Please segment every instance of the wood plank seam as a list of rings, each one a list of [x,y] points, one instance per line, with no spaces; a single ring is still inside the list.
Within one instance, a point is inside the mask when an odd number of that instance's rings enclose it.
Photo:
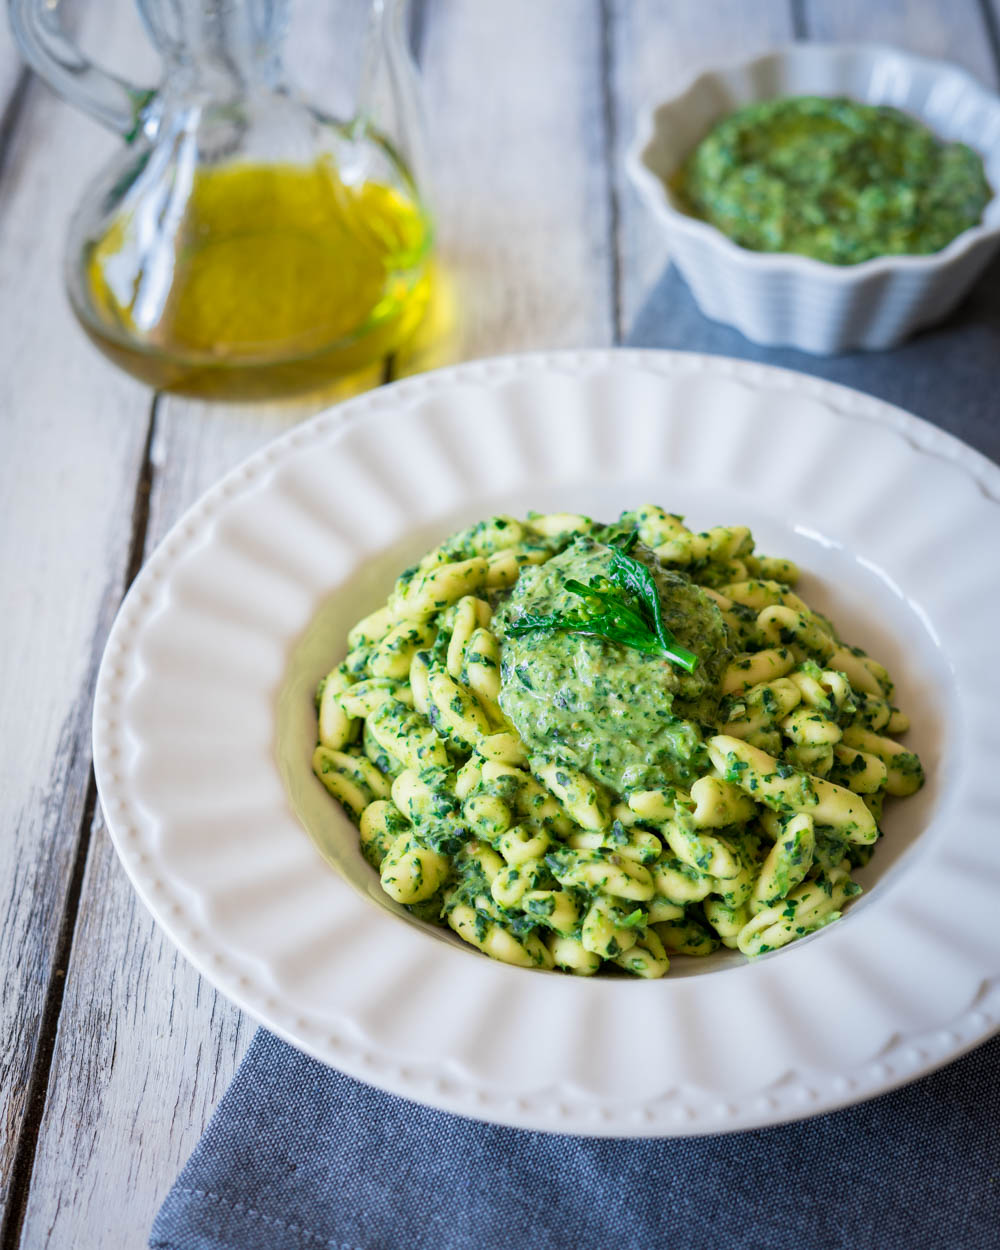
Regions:
[[[20,1130],[11,1168],[8,1200],[0,1230],[0,1250],[16,1250],[30,1190],[36,1146],[45,1105],[77,914],[96,807],[97,791],[91,764],[80,826],[44,1004]]]
[[[979,6],[986,35],[986,39],[997,74],[1000,76],[1000,24],[998,24],[997,14],[989,0],[979,0]]]
[[[418,65],[421,65],[427,24],[427,7],[426,0],[413,0],[409,13],[410,19],[408,32],[412,53]]]
[[[604,133],[604,145],[603,152],[607,183],[608,211],[608,243],[610,258],[609,277],[613,340],[619,346],[623,338],[623,273],[621,239],[621,210],[615,166],[615,156],[618,146],[618,118],[613,83],[613,70],[615,54],[612,13],[609,0],[600,0],[600,76]]]
[[[25,102],[32,79],[31,71],[23,67],[18,76],[14,87],[0,117],[0,177],[2,177],[13,138],[24,109]]]
[[[39,1133],[46,1102],[85,872],[97,811],[97,792],[93,766],[91,761],[86,792],[46,995],[38,1031],[36,1050],[29,1078],[24,1113],[12,1162],[8,1200],[0,1227],[0,1250],[16,1250],[27,1206]],[[154,473],[151,454],[155,434],[158,397],[153,398],[141,465],[133,500],[130,545],[121,594],[122,600],[142,566],[149,516],[149,505]],[[91,676],[96,675],[96,660],[104,641],[102,637],[97,642]]]

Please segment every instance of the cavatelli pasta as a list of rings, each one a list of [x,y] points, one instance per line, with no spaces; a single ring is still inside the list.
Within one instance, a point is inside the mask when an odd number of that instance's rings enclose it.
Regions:
[[[606,526],[574,512],[490,517],[451,536],[400,577],[386,601],[349,632],[345,656],[318,685],[314,772],[359,828],[360,849],[393,902],[442,925],[485,955],[524,967],[590,975],[603,969],[649,979],[667,974],[671,959],[709,955],[721,945],[754,957],[831,923],[860,888],[850,875],[877,842],[885,796],[906,797],[924,781],[920,760],[895,738],[909,727],[885,668],[837,635],[836,626],[793,590],[800,572],[790,561],[757,554],[749,529],[735,524],[695,532],[677,515],[649,504]]]

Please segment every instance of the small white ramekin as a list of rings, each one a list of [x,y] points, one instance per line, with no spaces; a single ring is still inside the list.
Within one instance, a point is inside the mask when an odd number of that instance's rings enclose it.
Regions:
[[[703,73],[677,96],[643,111],[627,160],[629,176],[666,233],[670,253],[705,316],[733,326],[753,341],[767,346],[790,346],[816,354],[888,348],[949,313],[958,303],[1000,244],[1000,99],[957,67],[887,47],[800,44],[727,68]],[[891,105],[918,117],[943,139],[963,141],[981,154],[994,196],[985,209],[982,223],[963,232],[942,250],[934,254],[878,257],[852,266],[839,266],[794,254],[750,251],[732,242],[718,229],[681,211],[666,182],[714,123],[743,105],[779,95],[843,95],[866,103]]]

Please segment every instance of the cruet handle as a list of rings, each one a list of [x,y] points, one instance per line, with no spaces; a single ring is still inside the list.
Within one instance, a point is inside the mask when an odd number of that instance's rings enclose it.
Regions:
[[[14,36],[26,61],[57,93],[130,141],[140,132],[147,107],[155,94],[152,89],[139,88],[91,63],[66,34],[61,23],[58,3],[51,3],[47,0],[9,0],[9,15]]]

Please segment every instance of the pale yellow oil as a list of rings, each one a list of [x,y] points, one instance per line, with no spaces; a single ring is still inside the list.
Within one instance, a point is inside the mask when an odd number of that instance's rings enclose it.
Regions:
[[[355,373],[392,353],[419,325],[428,299],[430,226],[420,206],[397,190],[371,183],[349,188],[327,161],[311,166],[241,164],[197,173],[172,236],[151,249],[142,245],[142,222],[124,212],[91,248],[86,259],[85,284],[90,307],[78,311],[89,334],[118,364],[155,387],[188,394],[225,398],[264,398],[320,389],[336,378]]]

